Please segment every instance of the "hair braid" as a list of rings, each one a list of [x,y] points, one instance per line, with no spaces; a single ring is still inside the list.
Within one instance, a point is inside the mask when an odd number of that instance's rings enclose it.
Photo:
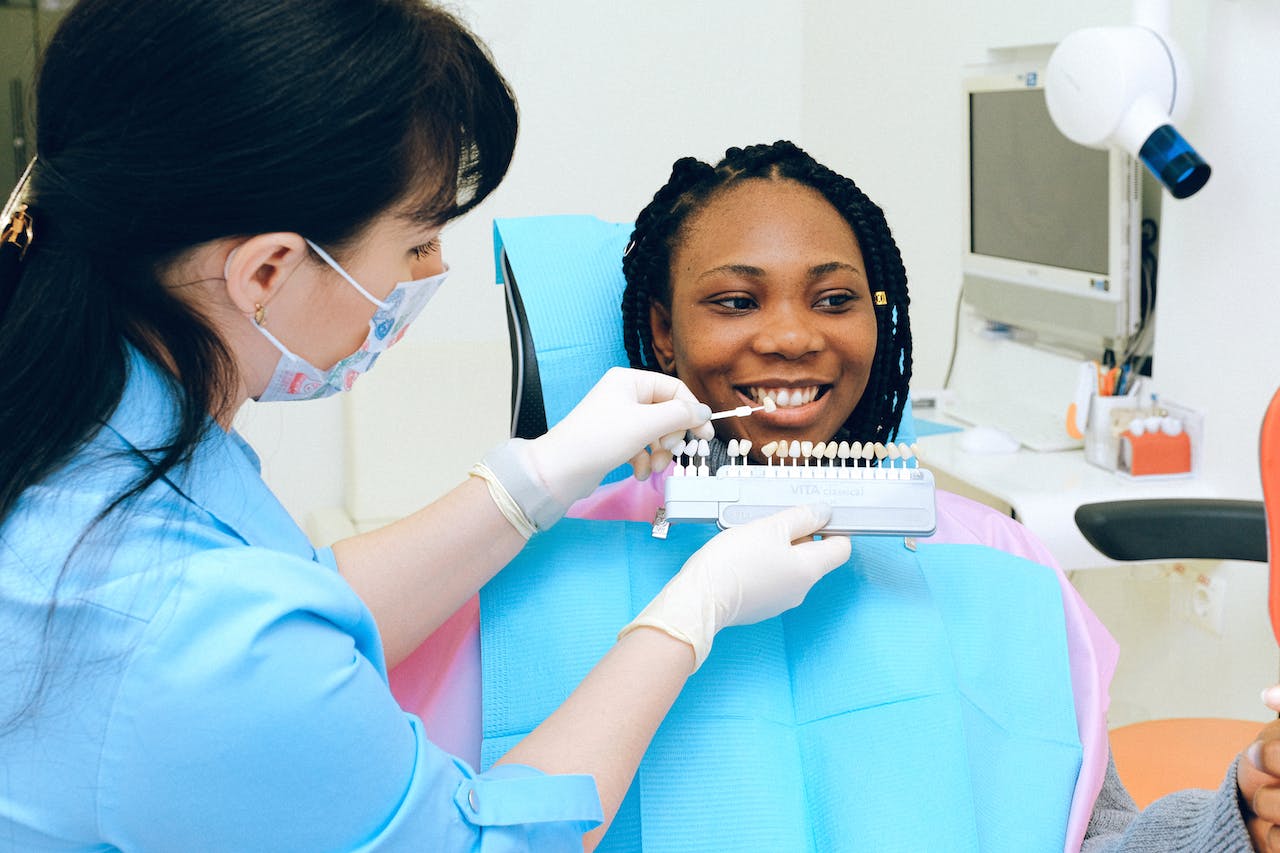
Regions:
[[[730,148],[714,167],[688,156],[675,162],[670,179],[639,214],[622,267],[627,283],[622,302],[623,339],[631,366],[659,371],[651,334],[648,308],[653,301],[670,307],[670,262],[690,215],[702,209],[720,191],[740,181],[754,179],[795,181],[821,193],[850,225],[863,256],[872,293],[884,292],[887,304],[875,306],[877,329],[876,351],[866,390],[840,431],[852,437],[887,441],[895,439],[906,402],[912,364],[907,278],[902,259],[882,210],[851,180],[822,165],[793,143],[782,139],[774,143]]]

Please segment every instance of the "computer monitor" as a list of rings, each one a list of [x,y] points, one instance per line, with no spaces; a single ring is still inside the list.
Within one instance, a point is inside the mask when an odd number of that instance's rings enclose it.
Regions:
[[[1124,152],[1088,149],[1070,141],[1055,126],[1046,107],[1041,66],[975,70],[965,76],[968,204],[963,265],[964,299],[983,319],[1029,331],[1039,341],[1095,358],[1105,350],[1124,352],[1140,328],[1142,313],[1140,251],[1142,208],[1142,166]]]

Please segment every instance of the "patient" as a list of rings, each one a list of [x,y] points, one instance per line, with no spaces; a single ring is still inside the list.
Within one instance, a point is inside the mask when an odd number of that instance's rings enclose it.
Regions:
[[[893,440],[902,416],[912,367],[906,272],[882,211],[849,180],[824,167],[789,142],[730,149],[715,167],[687,157],[676,162],[669,180],[639,216],[623,264],[627,285],[622,304],[624,338],[631,365],[678,375],[713,411],[760,404],[767,395],[777,402],[777,411],[719,420],[711,460],[724,462],[727,440],[749,438],[759,462],[759,448],[773,440]],[[1084,850],[1166,850],[1251,849],[1238,798],[1234,764],[1218,792],[1186,791],[1164,799],[1139,814],[1110,763],[1105,722],[1107,691],[1117,652],[1114,641],[1058,570],[1066,614],[1073,686],[1084,757],[1069,818],[1067,849],[1084,842]],[[938,491],[935,542],[986,544],[1055,568],[1057,564],[1036,537],[1012,519],[965,498]],[[664,472],[644,482],[629,480],[604,487],[574,507],[574,514],[595,518],[650,520],[663,499]]]

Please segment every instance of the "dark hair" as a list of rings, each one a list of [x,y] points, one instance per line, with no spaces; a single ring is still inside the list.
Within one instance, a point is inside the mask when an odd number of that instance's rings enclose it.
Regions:
[[[715,167],[688,156],[675,162],[670,178],[639,215],[622,265],[626,281],[622,305],[624,343],[632,367],[659,371],[651,337],[649,308],[652,301],[670,307],[671,256],[683,238],[683,227],[692,214],[702,209],[722,190],[747,180],[790,180],[810,187],[822,194],[850,225],[865,260],[871,292],[884,292],[887,304],[876,306],[878,341],[868,386],[842,429],[852,438],[890,441],[896,436],[906,399],[912,366],[906,271],[882,210],[849,179],[824,166],[791,142],[781,140],[772,144],[730,149]]]
[[[483,46],[454,16],[417,0],[206,0],[80,0],[65,17],[48,45],[37,80],[36,161],[25,195],[35,234],[20,265],[0,267],[0,399],[11,401],[0,407],[0,524],[10,516],[23,491],[63,466],[115,410],[126,382],[128,344],[174,374],[175,429],[134,484],[110,501],[99,522],[190,457],[213,415],[226,411],[236,380],[231,356],[205,317],[161,284],[160,273],[187,250],[214,239],[275,231],[295,232],[341,253],[379,215],[393,208],[423,223],[442,224],[472,208],[497,186],[512,159],[517,125],[514,97]]]

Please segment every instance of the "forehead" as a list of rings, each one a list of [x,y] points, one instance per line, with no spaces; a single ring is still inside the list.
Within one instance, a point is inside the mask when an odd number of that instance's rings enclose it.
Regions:
[[[673,278],[726,264],[747,264],[764,268],[783,265],[826,262],[836,260],[863,266],[860,248],[850,225],[822,194],[809,186],[790,180],[750,179],[724,189],[712,196],[704,206],[690,215],[680,232],[671,256]]]

